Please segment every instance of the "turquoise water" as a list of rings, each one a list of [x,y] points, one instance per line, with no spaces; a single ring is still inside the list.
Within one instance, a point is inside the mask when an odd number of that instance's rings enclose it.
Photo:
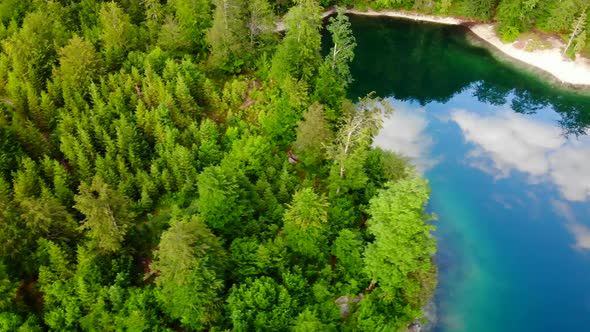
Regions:
[[[396,108],[395,114],[385,121],[383,129],[375,141],[376,145],[414,157],[416,166],[430,181],[432,193],[429,209],[438,215],[436,236],[440,247],[436,259],[441,274],[435,298],[436,316],[434,331],[590,331],[590,138],[586,134],[590,119],[590,97],[564,91],[542,82],[535,73],[521,70],[510,64],[495,60],[487,50],[474,46],[465,30],[459,27],[448,27],[399,20],[351,17],[358,46],[352,71],[356,81],[352,84],[351,97],[361,96],[371,91],[389,99]]]

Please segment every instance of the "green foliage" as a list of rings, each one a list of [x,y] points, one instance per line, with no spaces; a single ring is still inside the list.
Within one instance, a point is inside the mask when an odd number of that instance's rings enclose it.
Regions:
[[[324,115],[323,107],[319,104],[315,103],[304,113],[304,120],[299,122],[297,128],[297,138],[293,145],[294,150],[299,156],[301,161],[308,167],[316,167],[320,165],[321,161],[325,160],[325,152],[327,144],[332,140],[333,134],[329,127]]]
[[[320,7],[315,0],[299,0],[296,5],[291,8],[284,19],[286,34],[279,46],[273,59],[271,73],[271,77],[281,80],[288,76],[310,83],[312,78],[316,73],[321,61],[320,49],[321,47],[321,37],[320,33],[321,25]]]
[[[498,5],[496,17],[500,23],[498,30],[502,37],[503,41],[510,42],[515,41],[519,34],[527,29],[531,26],[530,14],[527,7],[524,5],[522,0],[518,1],[503,1]]]
[[[325,324],[318,318],[316,313],[307,309],[299,314],[290,330],[294,332],[322,331],[328,331],[330,330],[326,324]]]
[[[367,325],[364,314],[370,314],[385,326],[405,323],[419,317],[418,302],[428,296],[435,270],[423,271],[421,261],[389,300],[350,307],[355,321],[343,320],[335,301],[342,296],[363,293],[375,276],[363,273],[370,268],[362,254],[373,237],[364,226],[366,205],[388,181],[403,181],[406,160],[370,146],[384,110],[380,100],[364,99],[355,104],[345,100],[355,43],[348,20],[341,10],[328,27],[334,47],[323,60],[321,54],[321,9],[316,1],[219,0],[212,4],[209,0],[31,1],[0,0],[0,331],[154,331],[195,330],[280,331],[337,330]],[[283,23],[287,32],[279,45],[275,13],[283,14],[291,7]],[[384,298],[380,284],[367,298]],[[395,3],[409,9],[409,0]]]
[[[445,15],[449,14],[451,7],[453,3],[452,0],[441,0],[441,1],[437,3],[438,7],[438,12],[443,15]]]
[[[231,254],[232,266],[234,267],[231,272],[234,279],[243,281],[248,277],[255,276],[260,273],[261,269],[260,263],[258,255],[258,251],[261,245],[256,239],[248,238],[238,238],[231,242],[230,250]]]
[[[463,12],[466,16],[473,17],[487,21],[491,19],[494,15],[495,8],[498,4],[499,0],[469,0],[467,1],[463,1]],[[511,0],[509,1],[503,1],[506,2],[515,2]]]
[[[20,79],[26,80],[38,91],[45,87],[45,82],[50,76],[52,67],[56,59],[57,55],[55,46],[61,46],[67,39],[59,20],[48,12],[38,11],[27,14],[23,22],[22,28],[17,32],[2,42],[2,47],[3,51],[11,62],[11,66],[14,74]]]
[[[345,118],[341,121],[337,135],[334,143],[328,147],[328,158],[334,161],[330,172],[331,184],[336,194],[340,193],[341,189],[350,189],[355,190],[364,187],[368,179],[363,171],[363,167],[373,136],[376,135],[382,124],[382,116],[392,111],[391,106],[385,101],[378,99],[372,99],[365,97],[359,101],[358,105],[345,105]]]
[[[157,274],[156,283],[158,287],[159,297],[167,314],[174,319],[179,319],[184,327],[196,330],[204,330],[219,318],[220,292],[223,287],[223,278],[225,255],[219,241],[203,222],[196,217],[190,218],[186,217],[172,222],[171,228],[163,233],[152,267]]]
[[[587,41],[587,33],[586,31],[582,31],[575,39],[574,50],[575,53],[579,53],[585,48]]]
[[[345,14],[345,9],[340,7],[337,10],[337,16],[331,17],[327,29],[330,33],[333,45],[325,60],[331,71],[333,71],[345,85],[351,83],[352,79],[350,72],[349,65],[354,58],[354,50],[356,46],[356,42],[352,32],[351,25],[348,18]]]
[[[333,46],[325,58],[324,62],[320,68],[315,90],[316,98],[321,102],[334,109],[339,107],[346,94],[346,88],[352,81],[349,66],[354,57],[354,49],[356,46],[356,42],[351,30],[351,26],[344,8],[337,8],[337,17],[331,17],[327,29],[330,33]]]
[[[501,36],[502,41],[506,43],[509,43],[514,41],[518,38],[520,34],[520,30],[516,27],[507,25],[502,25],[498,27],[498,32]]]
[[[122,10],[115,2],[108,2],[102,4],[99,15],[99,20],[101,28],[101,33],[99,37],[102,43],[103,51],[106,59],[107,65],[113,68],[121,64],[127,51],[133,48],[134,40],[135,28],[132,24],[129,15]]]
[[[79,194],[74,197],[76,204],[73,206],[85,216],[81,229],[88,230],[88,234],[96,243],[97,248],[109,252],[114,252],[120,249],[132,220],[132,215],[129,210],[129,201],[122,195],[108,186],[101,177],[95,177],[90,186],[84,183],[80,184]]]
[[[214,0],[215,10],[213,25],[207,34],[207,39],[211,47],[211,60],[214,66],[219,67],[230,73],[239,72],[245,68],[251,67],[256,55],[260,53],[273,38],[275,19],[269,3],[265,0],[246,1],[242,0]]]
[[[240,188],[240,184],[247,182],[243,175],[234,170],[227,170],[218,166],[205,168],[197,178],[199,197],[197,204],[200,214],[203,219],[211,228],[222,232],[235,234],[240,232],[240,224],[248,218],[252,211],[244,191]]]
[[[247,2],[240,0],[220,0],[214,1],[215,9],[213,24],[207,35],[207,39],[211,47],[211,59],[215,66],[225,68],[229,72],[239,72],[242,66],[245,65],[244,60],[248,60],[248,54],[246,49],[247,41],[247,26],[245,22]]]
[[[388,183],[370,202],[369,213],[371,217],[368,221],[368,230],[375,238],[374,242],[369,244],[364,254],[365,271],[372,280],[372,284],[377,284],[387,298],[393,298],[400,292],[407,298],[410,305],[419,308],[426,303],[434,288],[432,278],[433,268],[431,258],[436,249],[434,237],[429,233],[435,228],[425,222],[433,217],[424,212],[429,195],[429,191],[426,181],[414,175],[410,176],[395,183]],[[429,285],[423,288],[424,283]]]
[[[318,259],[325,256],[325,249],[321,245],[325,242],[328,204],[326,198],[318,195],[309,187],[295,193],[292,202],[285,213],[284,222],[284,230],[288,245],[295,252],[305,257]]]
[[[363,241],[360,233],[347,229],[343,229],[338,235],[333,244],[332,253],[336,260],[336,265],[335,272],[341,275],[344,282],[354,285],[361,284],[361,281],[364,281],[364,277],[362,268],[364,263],[362,259],[362,253]]]
[[[234,285],[227,300],[227,307],[233,327],[234,331],[273,331],[284,330],[289,326],[294,314],[296,308],[296,304],[285,287],[279,284],[274,280],[268,277],[261,277],[254,280],[250,279],[244,283],[238,286]]]
[[[18,284],[10,280],[8,274],[4,265],[0,263],[0,311],[6,311],[11,307],[13,299],[16,297],[18,286]]]
[[[351,330],[364,331],[402,331],[407,330],[408,321],[412,319],[411,317],[416,317],[420,315],[419,310],[403,307],[403,300],[398,302],[384,298],[382,293],[377,289],[366,296],[361,302],[358,308],[349,319],[349,325]],[[391,312],[395,312],[397,317],[391,317]]]
[[[303,112],[309,105],[309,95],[307,85],[302,81],[298,81],[291,77],[286,77],[280,84],[279,88],[269,92],[269,97],[268,106],[261,110],[258,116],[261,128],[266,135],[279,146],[285,146],[292,142],[295,138],[295,130],[297,123],[301,118]]]
[[[72,88],[87,87],[97,76],[101,72],[102,62],[95,50],[92,44],[75,35],[69,41],[67,45],[62,48],[59,52],[59,60],[60,64],[59,71],[63,84]]]
[[[210,28],[212,23],[211,6],[211,1],[205,0],[172,0],[169,4],[174,13],[174,17],[178,23],[178,31],[181,36],[181,40],[188,43],[188,48],[181,49],[185,52],[190,53],[196,53],[199,55],[204,55],[206,47],[205,36],[206,31]]]
[[[571,28],[583,8],[584,1],[576,0],[566,0],[558,2],[552,2],[549,7],[549,14],[543,27],[546,29],[556,31],[565,31]]]
[[[169,16],[164,20],[164,24],[162,25],[158,34],[157,45],[164,50],[168,51],[181,53],[186,50],[191,48],[191,42],[188,35],[183,31],[182,27],[178,21],[174,16]]]
[[[24,15],[31,7],[31,1],[13,0],[5,0],[0,3],[0,22],[6,24],[12,20],[21,21]]]
[[[369,7],[375,9],[410,9],[420,12],[418,13],[449,15],[471,18],[480,21],[497,23],[497,31],[504,42],[514,42],[520,34],[534,28],[539,28],[546,31],[571,34],[575,29],[576,22],[583,13],[588,11],[588,1],[584,0],[460,0],[453,1],[449,0],[369,0],[367,1],[353,1],[353,5],[360,10],[365,10]],[[579,45],[578,49],[583,49],[582,36],[575,42]],[[576,52],[568,47],[566,51],[571,55]],[[348,5],[349,1],[345,0],[338,2],[343,5]],[[586,25],[582,30],[588,34],[588,26]],[[574,34],[578,36],[584,35],[579,31]],[[330,5],[322,3],[326,8]],[[324,78],[324,81],[329,83],[328,79]]]

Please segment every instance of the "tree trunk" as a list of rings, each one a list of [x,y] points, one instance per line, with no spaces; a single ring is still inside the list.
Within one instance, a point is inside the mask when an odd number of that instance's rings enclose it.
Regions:
[[[563,52],[563,55],[565,55],[572,43],[575,38],[580,32],[582,27],[582,23],[585,23],[586,13],[586,11],[588,7],[586,7],[581,14],[577,21],[575,28],[574,28],[567,44]]]

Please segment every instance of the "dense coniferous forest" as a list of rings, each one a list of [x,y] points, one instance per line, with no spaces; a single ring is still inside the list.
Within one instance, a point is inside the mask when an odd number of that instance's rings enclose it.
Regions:
[[[0,331],[336,331],[394,331],[421,317],[421,310],[432,294],[437,278],[432,259],[435,243],[425,206],[429,195],[428,184],[413,171],[405,158],[371,146],[383,114],[391,111],[387,103],[371,96],[355,101],[345,100],[355,44],[347,17],[340,13],[326,23],[331,42],[327,55],[321,56],[322,8],[313,0],[268,2],[264,0],[130,0],[112,1],[86,0],[1,0],[0,13]],[[284,14],[285,33],[276,33],[275,21]]]

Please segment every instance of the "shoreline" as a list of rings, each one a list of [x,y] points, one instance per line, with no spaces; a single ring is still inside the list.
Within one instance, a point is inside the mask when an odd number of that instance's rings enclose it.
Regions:
[[[370,9],[366,11],[362,11],[354,9],[347,9],[347,14],[377,17],[388,17],[405,19],[417,21],[422,22],[428,22],[446,25],[461,25],[472,22],[472,21],[465,20],[458,18],[453,17],[437,16],[422,14],[417,14],[409,12],[400,11],[396,10],[391,10],[375,11]],[[328,16],[332,14],[336,13],[335,9],[332,9],[324,13],[329,13]]]
[[[486,24],[481,23],[466,27],[475,35],[493,48],[509,58],[516,60],[550,75],[557,82],[575,89],[590,90],[590,60],[577,55],[576,60],[568,60],[563,57],[561,49],[557,47],[541,50],[537,50],[530,52],[520,48],[515,47],[515,42],[506,44],[502,42],[495,32],[495,26],[492,24]]]
[[[436,16],[393,10],[374,11],[374,10],[361,11],[354,9],[346,9],[347,14],[380,17],[390,17],[447,25],[463,26],[493,49],[513,60],[552,76],[553,80],[562,85],[579,90],[590,90],[590,60],[579,56],[574,60],[568,60],[563,57],[559,46],[544,50],[526,51],[515,46],[516,42],[504,44],[496,34],[494,24],[482,23],[454,17]],[[321,13],[324,19],[337,11],[333,8]],[[281,21],[277,26],[277,31],[285,31]]]
[[[590,90],[590,60],[579,56],[575,60],[567,60],[562,56],[560,48],[554,47],[544,50],[526,51],[515,46],[516,42],[508,43],[503,43],[497,35],[495,31],[495,25],[487,23],[477,23],[473,21],[452,17],[425,15],[393,10],[389,10],[379,11],[369,10],[365,12],[353,9],[348,9],[347,13],[355,15],[374,16],[389,17],[414,20],[414,21],[427,22],[448,25],[460,25],[465,27],[472,33],[492,48],[513,60],[515,60],[550,75],[553,79],[562,85],[581,90]],[[330,14],[335,12],[332,8]]]

